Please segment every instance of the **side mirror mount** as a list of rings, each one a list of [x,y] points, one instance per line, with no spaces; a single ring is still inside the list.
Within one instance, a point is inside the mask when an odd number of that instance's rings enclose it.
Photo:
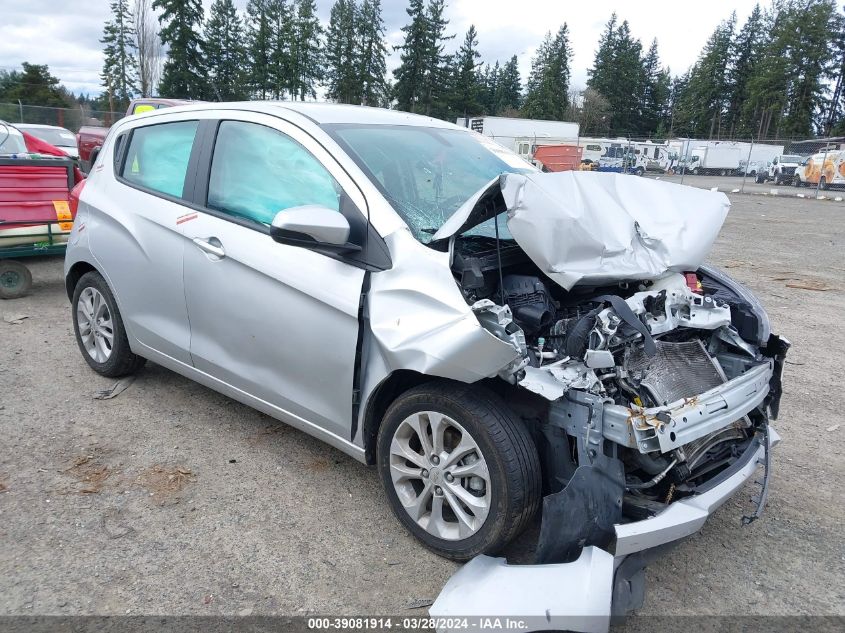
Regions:
[[[270,234],[273,240],[279,243],[318,250],[326,250],[334,252],[343,252],[360,251],[360,246],[349,243],[350,227],[348,220],[338,211],[319,205],[305,205],[287,209],[277,213],[271,223]]]

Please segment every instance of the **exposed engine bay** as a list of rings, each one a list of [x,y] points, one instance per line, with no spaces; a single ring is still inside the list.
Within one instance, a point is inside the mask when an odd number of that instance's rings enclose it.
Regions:
[[[452,244],[452,269],[462,293],[485,328],[520,351],[519,358],[499,372],[499,378],[539,396],[549,409],[529,414],[541,421],[540,430],[547,447],[547,489],[553,493],[565,487],[579,465],[592,464],[597,459],[611,458],[623,464],[624,514],[628,521],[651,516],[672,501],[693,493],[737,461],[768,421],[762,409],[768,405],[776,416],[779,388],[770,392],[769,379],[776,356],[786,349],[770,350],[768,317],[753,297],[720,271],[706,267],[684,273],[668,273],[656,280],[628,281],[599,287],[577,286],[567,291],[546,277],[514,241],[473,235],[457,237]],[[743,397],[760,392],[734,420],[718,416],[719,409],[728,415],[738,401],[731,382],[742,376]],[[573,422],[587,407],[593,416],[580,428]],[[611,439],[609,456],[604,440]]]

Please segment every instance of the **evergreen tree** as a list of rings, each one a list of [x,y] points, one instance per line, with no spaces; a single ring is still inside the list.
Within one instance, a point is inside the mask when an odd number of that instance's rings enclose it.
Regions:
[[[271,70],[272,58],[276,43],[273,37],[273,5],[276,0],[249,0],[246,7],[247,16],[246,23],[246,42],[248,65],[248,84],[250,92],[259,99],[266,99],[272,93],[273,85]]]
[[[316,0],[296,0],[292,26],[293,34],[291,52],[291,97],[303,100],[307,97],[316,98],[316,88],[318,81],[322,76],[324,64],[322,46],[322,40],[323,30],[316,12]]]
[[[731,62],[727,75],[727,106],[725,114],[725,126],[730,136],[754,134],[748,117],[743,117],[743,108],[749,97],[749,81],[754,74],[756,63],[766,55],[767,39],[763,13],[758,3],[743,26],[731,43]]]
[[[736,19],[735,12],[729,19],[719,24],[708,40],[697,61],[691,69],[686,88],[681,99],[679,117],[689,135],[711,138],[724,136],[728,130],[722,131],[723,116],[727,105],[728,87],[728,76],[727,72],[731,55],[731,45]]]
[[[425,91],[425,78],[428,68],[428,53],[429,25],[423,0],[410,0],[409,6],[406,10],[411,21],[401,29],[405,35],[403,44],[393,48],[400,51],[400,64],[393,72],[396,81],[393,89],[398,109],[413,112],[422,111]]]
[[[246,53],[243,43],[243,24],[232,0],[215,0],[211,7],[210,16],[205,26],[203,46],[209,89],[209,97],[219,101],[229,101],[246,99],[248,95],[245,76],[246,66]]]
[[[0,75],[0,97],[3,101],[16,103],[19,99],[24,105],[34,105],[52,107],[68,107],[72,105],[72,96],[60,84],[59,79],[51,74],[47,65],[39,65],[22,62],[22,72],[13,71]]]
[[[843,19],[834,0],[808,0],[802,3],[794,2],[789,5],[789,31],[794,33],[794,40],[790,49],[791,83],[785,110],[779,133],[785,136],[810,136],[815,130],[817,120],[823,116],[828,88],[828,81],[832,76],[836,58],[836,50],[832,43],[833,36],[842,30]]]
[[[651,135],[656,132],[661,123],[664,123],[667,113],[671,87],[671,81],[668,71],[661,67],[656,38],[652,43],[643,60],[643,89],[641,94],[639,131],[643,134]]]
[[[526,117],[551,120],[564,120],[569,106],[569,90],[571,49],[569,44],[568,27],[564,22],[553,39],[549,31],[532,62],[532,70],[528,85],[523,111]]]
[[[460,116],[470,116],[481,113],[483,107],[481,103],[482,89],[478,69],[481,64],[477,61],[479,58],[477,32],[472,24],[466,34],[465,39],[454,59],[454,71],[451,103],[453,111]]]
[[[327,97],[341,103],[361,103],[363,78],[362,73],[364,58],[358,59],[359,28],[366,28],[366,24],[358,13],[358,8],[354,0],[337,0],[331,10],[326,46],[326,63]]]
[[[424,75],[423,113],[440,118],[450,118],[451,113],[448,106],[448,97],[453,77],[453,57],[445,53],[445,45],[448,40],[453,39],[454,35],[445,35],[449,20],[445,18],[446,0],[429,0],[425,15],[427,29],[426,34],[426,71]]]
[[[126,108],[130,100],[138,91],[138,70],[136,58],[136,46],[134,26],[134,20],[127,0],[114,0],[110,6],[112,19],[105,23],[102,38],[104,61],[101,78],[108,93],[112,98],[113,110]]]
[[[387,47],[385,41],[385,30],[384,23],[381,13],[381,0],[364,0],[360,12],[360,36],[359,75],[361,84],[361,103],[365,105],[376,106],[384,102],[388,93],[387,86],[385,82]]]
[[[640,108],[645,79],[643,64],[641,43],[631,35],[629,24],[625,20],[617,27],[617,15],[613,13],[600,39],[593,66],[588,72],[589,76],[588,86],[600,94],[607,102],[609,110],[609,134],[629,134],[639,132],[642,126]]]
[[[158,20],[163,26],[160,33],[161,41],[169,47],[160,83],[159,90],[162,96],[193,99],[200,99],[206,96],[207,86],[204,76],[204,67],[202,53],[202,40],[200,35],[204,14],[201,0],[154,0],[153,7],[162,10]]]
[[[289,91],[295,98],[294,77],[294,48],[296,47],[294,27],[294,17],[297,7],[293,4],[289,5],[285,0],[269,0],[268,9],[269,39],[270,44],[268,74],[269,79],[270,95],[273,99],[282,99]]]
[[[495,114],[499,114],[509,110],[518,110],[522,104],[522,88],[517,56],[515,55],[502,67],[496,87]]]

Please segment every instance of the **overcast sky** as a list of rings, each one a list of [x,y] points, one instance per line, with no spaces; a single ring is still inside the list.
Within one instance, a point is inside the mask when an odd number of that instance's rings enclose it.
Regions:
[[[452,0],[448,3],[449,33],[457,34],[451,46],[458,47],[470,23],[475,25],[479,33],[480,51],[484,62],[504,61],[516,53],[519,57],[523,80],[527,79],[531,57],[547,30],[555,31],[564,22],[568,22],[573,50],[573,86],[583,86],[587,79],[587,69],[591,66],[600,34],[612,11],[629,21],[633,35],[641,39],[645,49],[656,36],[663,64],[671,66],[673,74],[682,73],[694,62],[707,38],[719,22],[736,10],[741,25],[752,10],[756,0],[709,0],[705,2],[674,2],[606,0],[602,3],[579,0]],[[69,90],[96,95],[102,91],[99,78],[102,61],[100,39],[104,22],[110,17],[109,0],[0,0],[0,12],[3,34],[0,38],[0,68],[7,70],[17,69],[23,61],[47,65]],[[400,28],[407,22],[407,0],[381,0],[390,45],[402,43]],[[333,0],[317,0],[320,17],[326,23]],[[398,65],[398,55],[394,53],[388,61],[389,70]],[[248,0],[234,0],[239,9],[243,9]],[[208,9],[213,0],[202,0]]]

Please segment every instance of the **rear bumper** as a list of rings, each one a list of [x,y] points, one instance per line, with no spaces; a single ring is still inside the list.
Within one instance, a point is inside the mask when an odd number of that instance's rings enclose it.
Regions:
[[[611,615],[625,614],[642,599],[643,567],[650,558],[648,552],[678,541],[699,531],[709,516],[751,478],[764,457],[764,446],[757,443],[725,473],[725,477],[701,493],[672,503],[662,512],[649,519],[615,526],[616,539],[607,552],[595,546],[584,547],[578,559],[570,563],[539,565],[508,565],[504,559],[479,556],[465,565],[448,581],[430,610],[433,617],[479,616],[521,619],[523,631],[558,629],[590,632],[605,631],[609,628]],[[772,448],[780,442],[780,437],[770,426],[769,444]]]

